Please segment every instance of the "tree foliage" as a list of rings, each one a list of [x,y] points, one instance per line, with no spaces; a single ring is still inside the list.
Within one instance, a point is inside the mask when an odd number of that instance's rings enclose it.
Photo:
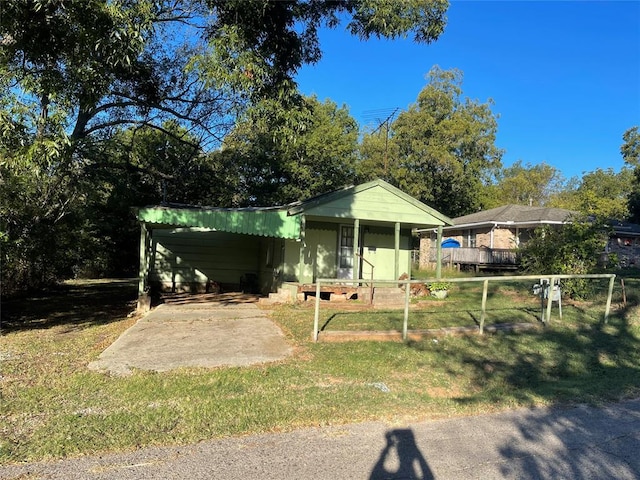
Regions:
[[[623,220],[627,219],[629,214],[628,210],[627,199],[633,180],[633,174],[631,168],[624,168],[619,172],[615,172],[612,168],[604,169],[599,168],[592,172],[585,173],[581,179],[576,181],[576,186],[567,185],[564,189],[554,194],[547,205],[578,211],[586,215],[604,219],[610,219]]]
[[[317,61],[322,55],[317,33],[320,26],[334,27],[346,20],[349,32],[362,38],[413,35],[417,41],[435,41],[445,27],[446,0],[345,0],[333,2],[241,0],[2,0],[0,6],[0,171],[2,274],[4,288],[36,287],[62,275],[69,275],[89,258],[107,266],[117,248],[118,224],[115,216],[127,215],[124,208],[167,196],[175,201],[239,204],[250,198],[234,168],[239,157],[230,150],[216,151],[238,116],[261,101],[277,101],[291,108],[301,101],[292,78],[301,65]],[[317,188],[318,181],[293,171],[289,177],[307,189]],[[306,159],[313,157],[314,145],[307,145]],[[293,198],[300,192],[291,191],[285,195]]]
[[[545,163],[533,165],[529,163],[523,165],[522,161],[518,160],[512,166],[502,169],[496,176],[495,183],[488,187],[484,204],[484,208],[492,208],[508,204],[539,206],[545,206],[554,195],[563,190],[564,180],[561,173],[555,168]]]
[[[631,222],[640,223],[640,132],[638,126],[634,126],[626,131],[623,135],[623,143],[621,147],[621,153],[625,162],[633,168],[633,178],[631,187],[629,191],[628,200],[628,208]]]
[[[358,127],[345,106],[341,107],[330,101],[320,102],[314,97],[309,97],[298,107],[283,110],[278,104],[263,102],[240,122],[226,140],[222,153],[234,157],[235,175],[238,180],[238,191],[233,203],[237,206],[258,205],[279,205],[306,198],[338,188],[353,181],[358,139]],[[297,125],[295,129],[288,128],[293,124]]]
[[[536,229],[532,236],[519,250],[522,268],[529,274],[592,274],[598,263],[609,237],[609,230],[603,223],[576,216],[571,222],[560,227],[546,226]],[[585,298],[589,296],[592,290],[591,283],[584,279],[572,279],[563,283],[563,293],[567,294],[573,298]]]
[[[257,0],[205,0],[212,13],[212,21],[207,27],[207,36],[213,47],[212,54],[199,59],[212,82],[216,84],[222,83],[250,93],[253,98],[285,98],[292,93],[293,76],[303,64],[316,63],[322,56],[318,34],[319,27],[336,28],[344,18],[347,31],[363,40],[373,37],[397,38],[412,35],[415,41],[429,43],[438,39],[444,30],[448,0],[341,0],[328,2],[295,0],[283,1]]]
[[[360,166],[360,172],[367,176],[380,173],[404,191],[437,209],[453,217],[476,211],[481,205],[480,192],[483,186],[488,184],[501,165],[502,151],[495,146],[497,123],[496,117],[491,110],[491,101],[484,103],[462,97],[462,72],[458,70],[443,70],[436,66],[429,72],[427,86],[420,92],[417,101],[406,112],[402,112],[391,125],[388,141],[384,143],[369,136],[363,140],[363,159]]]

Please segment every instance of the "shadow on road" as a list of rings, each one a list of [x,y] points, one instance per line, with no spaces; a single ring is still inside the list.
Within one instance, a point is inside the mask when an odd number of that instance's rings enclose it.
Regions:
[[[370,480],[398,479],[406,479],[433,480],[434,477],[424,457],[420,451],[416,443],[413,431],[410,429],[395,429],[389,431],[385,434],[386,440],[386,444],[380,454],[380,456],[370,475]]]
[[[604,408],[596,410],[588,407],[582,407],[553,410],[548,414],[536,411],[522,417],[515,424],[516,429],[510,438],[507,438],[499,449],[500,456],[509,462],[502,463],[501,474],[506,478],[561,478],[584,479],[597,478],[636,479],[640,473],[640,403],[636,401],[620,403],[616,408]]]

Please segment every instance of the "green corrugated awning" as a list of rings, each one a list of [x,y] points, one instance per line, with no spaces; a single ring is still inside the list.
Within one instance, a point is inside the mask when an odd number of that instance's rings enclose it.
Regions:
[[[291,239],[300,239],[301,219],[299,215],[288,215],[286,210],[272,209],[229,209],[165,207],[161,207],[148,207],[139,209],[137,213],[138,220],[145,223],[179,228],[200,228],[233,233]]]

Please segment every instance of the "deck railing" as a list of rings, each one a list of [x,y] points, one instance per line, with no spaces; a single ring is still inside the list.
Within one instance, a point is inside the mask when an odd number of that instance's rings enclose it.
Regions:
[[[509,249],[473,248],[462,247],[464,248],[442,248],[442,261],[446,264],[486,265],[517,265],[517,255],[516,251]],[[430,262],[436,262],[436,251],[430,252]]]

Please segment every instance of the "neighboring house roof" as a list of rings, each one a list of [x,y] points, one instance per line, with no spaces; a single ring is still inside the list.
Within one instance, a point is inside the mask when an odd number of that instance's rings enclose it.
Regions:
[[[557,208],[533,207],[511,204],[459,217],[453,219],[454,226],[446,227],[447,230],[485,226],[502,225],[511,225],[521,227],[533,227],[545,224],[560,224],[567,223],[576,212],[569,210]]]
[[[331,218],[340,220],[358,218],[362,220],[386,222],[400,222],[413,228],[444,225],[452,225],[452,220],[382,180],[376,180],[361,185],[346,187],[302,201],[279,207],[230,208],[201,207],[186,205],[175,205],[155,206],[140,208],[137,212],[137,217],[140,222],[155,225],[160,228],[196,228],[244,234],[293,239],[301,238],[303,216]]]

